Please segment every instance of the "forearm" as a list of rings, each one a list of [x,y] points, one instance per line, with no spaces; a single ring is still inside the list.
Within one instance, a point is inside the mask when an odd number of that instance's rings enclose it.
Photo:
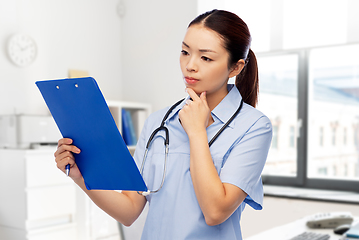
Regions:
[[[190,167],[193,184],[197,199],[208,225],[215,225],[223,222],[235,211],[246,196],[239,188],[229,184],[223,184],[214,165],[207,141],[207,135],[205,131],[201,131],[192,136],[189,137],[190,141]],[[239,192],[241,196],[237,196]]]
[[[91,198],[91,199],[95,204],[108,214],[126,226],[130,226],[138,217],[142,211],[146,201],[144,197],[139,195],[135,192],[130,192],[126,191],[120,192],[108,190],[87,190],[83,179],[74,182]]]

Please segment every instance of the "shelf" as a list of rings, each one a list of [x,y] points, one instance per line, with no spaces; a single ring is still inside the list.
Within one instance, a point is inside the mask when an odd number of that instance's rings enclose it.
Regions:
[[[137,139],[138,139],[141,132],[146,119],[150,115],[151,111],[151,105],[142,103],[131,102],[119,101],[107,101],[107,103],[113,117],[120,132],[123,136],[122,127],[123,123],[122,122],[122,109],[125,109],[130,113],[135,132]],[[134,143],[134,146],[129,146],[130,152],[133,153],[135,145]]]

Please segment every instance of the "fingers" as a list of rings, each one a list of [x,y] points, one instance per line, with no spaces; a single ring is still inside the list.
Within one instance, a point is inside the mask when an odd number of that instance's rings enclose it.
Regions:
[[[71,164],[69,165],[72,166],[75,164],[75,159],[72,153],[67,151],[59,155],[55,158],[56,163],[58,168],[64,171],[65,171],[65,167],[67,164]]]
[[[202,102],[204,102],[207,106],[206,93],[207,92],[202,92],[199,97],[196,93],[195,93],[193,89],[189,88],[186,88],[186,92],[188,93],[192,100],[193,101],[189,100],[186,101],[186,105],[188,105],[194,101],[202,100]]]
[[[185,89],[191,98],[186,100],[185,105],[179,112],[179,118],[182,125],[187,133],[188,134],[193,131],[196,131],[204,126],[207,127],[209,121],[210,111],[206,98],[206,92],[202,92],[199,97],[192,88]]]
[[[56,157],[66,151],[72,152],[78,154],[81,152],[80,149],[73,145],[72,144],[73,140],[68,138],[63,138],[58,141],[58,146],[57,150],[54,155]]]
[[[58,146],[57,150],[54,154],[57,167],[63,171],[65,171],[65,166],[69,163],[72,167],[75,163],[75,159],[73,155],[73,153],[79,154],[81,152],[80,149],[73,145],[72,146],[73,140],[68,138],[67,138],[63,138],[58,141]]]
[[[63,144],[72,144],[73,140],[69,138],[63,138],[59,140],[58,143],[58,147]]]
[[[196,93],[195,93],[193,89],[189,88],[186,88],[186,91],[193,100],[193,101],[198,100],[200,99]]]

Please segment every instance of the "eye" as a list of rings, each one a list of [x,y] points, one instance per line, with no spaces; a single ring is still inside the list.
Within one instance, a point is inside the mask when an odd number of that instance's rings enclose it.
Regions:
[[[182,50],[181,53],[183,55],[188,55],[188,52],[186,50]]]
[[[210,62],[210,61],[214,61],[213,60],[205,56],[200,57],[202,58],[202,60]]]

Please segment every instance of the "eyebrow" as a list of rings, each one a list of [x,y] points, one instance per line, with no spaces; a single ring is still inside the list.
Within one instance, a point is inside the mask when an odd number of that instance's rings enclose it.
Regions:
[[[216,52],[210,49],[199,49],[200,52],[211,52],[216,53]],[[188,48],[190,48],[189,45],[184,42],[181,43]]]

